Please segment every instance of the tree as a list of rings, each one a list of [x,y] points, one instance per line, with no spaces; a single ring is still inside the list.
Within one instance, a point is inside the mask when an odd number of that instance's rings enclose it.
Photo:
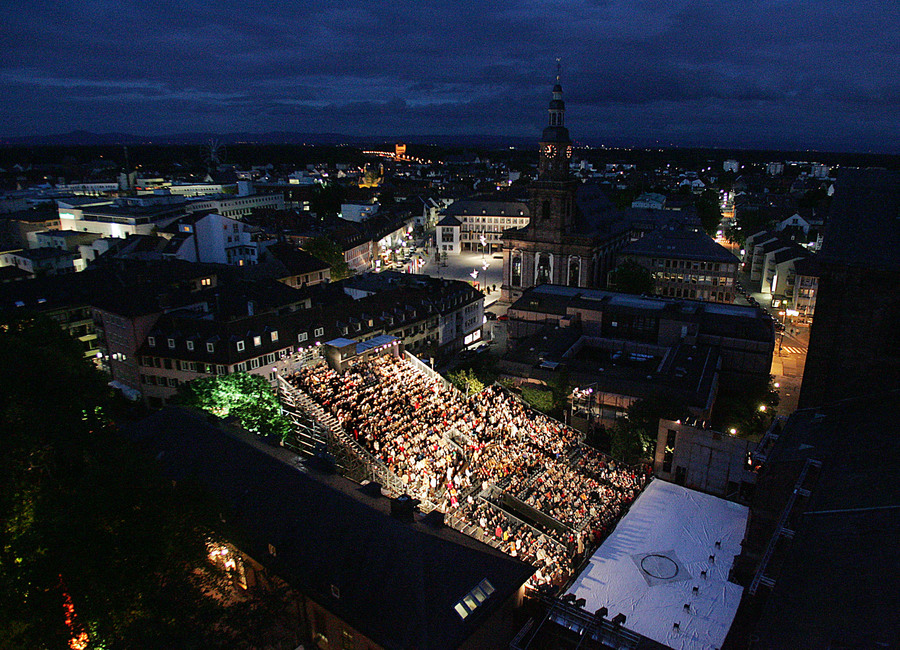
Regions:
[[[711,422],[716,429],[731,433],[732,428],[738,436],[757,439],[765,433],[775,416],[779,399],[778,391],[774,386],[771,375],[767,381],[744,382],[740,390],[721,391],[717,398]]]
[[[347,192],[342,186],[334,183],[328,183],[328,184],[316,186],[313,190],[310,202],[310,211],[314,213],[321,219],[326,215],[332,216],[341,214],[341,205]]]
[[[544,413],[551,413],[554,409],[555,403],[554,396],[552,391],[528,387],[522,387],[521,392],[522,399],[533,408]]]
[[[470,368],[448,373],[447,378],[456,388],[467,395],[480,393],[484,389],[485,385],[476,375],[473,369]]]
[[[611,432],[611,455],[627,462],[633,462],[652,456],[656,443],[660,418],[677,419],[682,415],[683,409],[673,400],[659,397],[637,400],[628,407],[625,417],[617,421]]]
[[[335,281],[343,279],[354,274],[345,260],[343,252],[339,246],[332,240],[326,237],[317,237],[306,242],[302,245],[302,249],[320,259],[330,265],[330,274],[331,280]]]
[[[290,421],[282,413],[280,404],[269,383],[264,377],[239,372],[228,375],[208,377],[195,380],[179,386],[176,398],[179,404],[204,410],[223,418],[234,416],[243,428],[258,435],[283,440],[291,431]]]
[[[222,578],[207,561],[206,541],[220,511],[186,481],[174,486],[162,477],[153,461],[142,456],[119,435],[108,414],[117,406],[100,373],[84,358],[78,342],[49,321],[22,315],[0,322],[0,441],[0,596],[0,647],[207,647],[229,645],[232,634],[218,623],[226,606],[210,595]]]
[[[625,293],[639,295],[652,293],[654,289],[654,281],[650,271],[632,260],[626,259],[613,270],[609,278],[609,288],[612,290]]]
[[[646,441],[639,430],[625,419],[619,419],[610,429],[610,455],[626,463],[635,463],[645,456],[646,448]]]
[[[718,192],[713,189],[706,189],[700,194],[695,203],[695,207],[702,226],[705,232],[711,236],[715,235],[722,220],[722,215],[719,202]]]

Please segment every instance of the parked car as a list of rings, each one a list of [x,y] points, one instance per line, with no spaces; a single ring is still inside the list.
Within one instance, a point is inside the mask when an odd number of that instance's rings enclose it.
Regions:
[[[500,316],[499,316],[497,320],[500,321],[507,321],[508,319],[508,315],[504,314]]]
[[[489,321],[497,320],[497,315],[493,312],[489,311],[485,311],[484,313],[484,317]]]

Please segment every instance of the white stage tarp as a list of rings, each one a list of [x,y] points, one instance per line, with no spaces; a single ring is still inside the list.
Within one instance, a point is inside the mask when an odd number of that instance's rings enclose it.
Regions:
[[[706,650],[721,647],[733,620],[744,589],[726,580],[735,556],[740,553],[749,512],[747,507],[663,481],[654,480],[634,503],[629,512],[591,558],[588,565],[568,592],[586,600],[585,611],[592,612],[606,606],[610,618],[621,612],[627,617],[623,627],[678,650]]]

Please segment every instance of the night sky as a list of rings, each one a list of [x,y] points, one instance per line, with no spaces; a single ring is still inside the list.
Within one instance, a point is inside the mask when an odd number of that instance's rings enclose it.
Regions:
[[[536,138],[544,122],[557,57],[561,56],[568,125],[575,140],[591,144],[645,144],[900,152],[900,3],[895,0],[831,0],[782,2],[650,0],[491,2],[232,2],[52,2],[5,0],[0,5],[0,136],[44,135],[79,130],[155,135],[194,132],[329,132],[360,136],[447,135],[497,135]]]

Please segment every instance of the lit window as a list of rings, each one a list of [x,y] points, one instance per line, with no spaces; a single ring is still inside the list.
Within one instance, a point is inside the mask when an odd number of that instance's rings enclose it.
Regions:
[[[278,341],[278,332],[276,331],[272,331],[271,334],[271,341],[274,342]]]
[[[261,342],[262,340],[261,336],[254,336],[253,338],[253,342],[254,346],[258,347],[261,346]]]

